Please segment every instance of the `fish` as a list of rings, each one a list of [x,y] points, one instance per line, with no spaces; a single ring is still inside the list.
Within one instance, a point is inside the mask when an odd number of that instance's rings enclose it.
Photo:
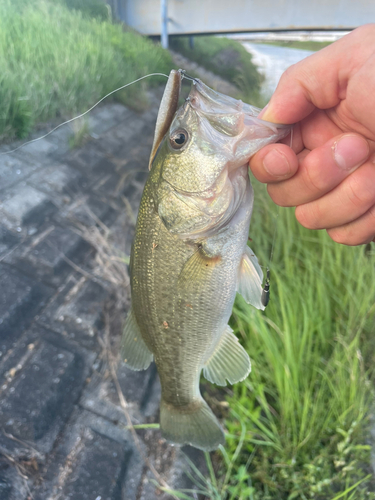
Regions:
[[[199,387],[201,372],[208,381],[221,386],[245,380],[251,370],[250,358],[228,324],[237,291],[249,303],[262,311],[263,273],[256,257],[247,244],[254,197],[248,173],[248,163],[251,156],[265,145],[280,140],[290,132],[290,126],[272,124],[258,118],[259,109],[213,90],[198,79],[192,79],[192,88],[182,106],[178,108],[183,70],[171,70],[161,102],[149,164],[150,172],[145,185],[140,205],[130,259],[131,307],[126,320],[122,340],[122,359],[131,370],[145,370],[155,361],[161,384],[160,425],[162,436],[174,445],[188,444],[205,451],[213,450],[225,443],[225,434],[218,420],[201,395]]]

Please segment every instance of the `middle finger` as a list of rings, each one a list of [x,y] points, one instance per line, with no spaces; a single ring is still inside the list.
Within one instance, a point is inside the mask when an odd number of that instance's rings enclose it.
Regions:
[[[321,197],[336,187],[368,158],[370,151],[368,142],[361,136],[357,134],[344,134],[331,139],[322,146],[317,148],[310,152],[302,151],[299,156],[299,165],[297,173],[290,179],[276,183],[268,183],[268,192],[275,203],[282,206],[296,206],[313,201]]]
[[[319,199],[309,203],[297,206],[295,214],[298,221],[305,227],[312,229],[329,229],[347,224],[359,218],[369,210],[375,204],[375,166],[373,162],[368,161],[341,183],[338,187]]]

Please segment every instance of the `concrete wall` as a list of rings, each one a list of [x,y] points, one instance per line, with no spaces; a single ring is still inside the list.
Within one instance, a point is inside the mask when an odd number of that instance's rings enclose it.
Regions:
[[[375,0],[246,0],[168,0],[168,15],[169,19],[168,28],[169,34],[237,32],[285,29],[340,28],[352,28],[368,22],[375,22]],[[111,0],[119,18],[143,34],[152,35],[159,35],[161,30],[160,0]]]

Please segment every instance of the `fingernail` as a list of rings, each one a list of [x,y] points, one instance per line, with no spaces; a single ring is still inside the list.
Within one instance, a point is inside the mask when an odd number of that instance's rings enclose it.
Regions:
[[[353,169],[359,166],[368,158],[369,152],[369,145],[365,139],[356,135],[346,135],[336,141],[332,147],[336,164],[342,169],[349,170]]]
[[[269,102],[261,111],[258,116],[258,118],[263,119],[263,117],[266,111],[269,106]]]
[[[274,177],[284,177],[289,174],[291,170],[290,165],[285,155],[277,150],[272,150],[263,158],[263,166],[266,172],[267,172]]]

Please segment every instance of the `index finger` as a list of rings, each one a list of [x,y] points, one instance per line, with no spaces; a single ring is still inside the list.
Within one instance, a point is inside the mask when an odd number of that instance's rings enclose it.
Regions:
[[[287,69],[281,78],[277,88],[265,110],[259,115],[262,119],[276,123],[282,123],[289,124],[298,122],[310,114],[314,108],[327,109],[334,107],[345,97],[346,86],[351,75],[366,61],[373,51],[372,44],[366,42],[368,38],[373,38],[375,25],[365,25],[355,30],[331,45],[319,51]],[[359,42],[362,50],[357,50]]]

